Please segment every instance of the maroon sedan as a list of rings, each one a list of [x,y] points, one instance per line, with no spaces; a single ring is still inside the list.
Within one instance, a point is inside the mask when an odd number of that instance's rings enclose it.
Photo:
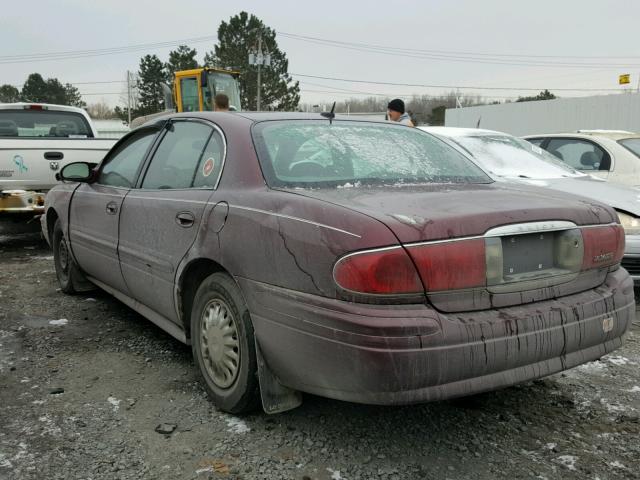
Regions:
[[[121,139],[98,167],[84,163],[69,164],[60,174],[65,182],[48,193],[42,230],[53,248],[57,275],[63,292],[74,293],[98,285],[184,343],[191,343],[195,360],[213,402],[224,411],[241,412],[254,408],[261,399],[266,412],[282,411],[299,405],[302,391],[348,401],[378,404],[405,404],[473,394],[548,375],[600,357],[619,347],[634,315],[633,283],[619,263],[624,251],[624,233],[612,208],[585,199],[523,185],[497,184],[453,148],[428,133],[398,125],[312,115],[248,113],[188,113],[156,119]]]

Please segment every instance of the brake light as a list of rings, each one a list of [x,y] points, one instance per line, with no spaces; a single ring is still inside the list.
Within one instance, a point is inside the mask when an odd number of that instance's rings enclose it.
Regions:
[[[486,267],[485,240],[481,238],[464,240],[449,241],[411,246],[407,249],[417,267],[425,288],[428,292],[481,287],[486,285]]]
[[[423,288],[419,276],[409,256],[403,248],[401,246],[354,253],[341,258],[334,266],[334,281],[343,289],[357,293],[390,295],[400,294],[423,293]]]
[[[584,255],[582,269],[585,270],[593,268],[599,268],[616,264],[620,262],[624,254],[625,244],[625,236],[624,231],[621,225],[609,225],[599,227],[583,228],[582,233],[584,245]]]
[[[29,104],[31,105],[25,105],[24,108],[26,110],[44,110],[48,109],[44,106],[42,105],[33,104]]]

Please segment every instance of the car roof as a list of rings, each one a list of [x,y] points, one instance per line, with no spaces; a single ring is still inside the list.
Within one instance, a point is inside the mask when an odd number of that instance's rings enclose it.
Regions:
[[[537,138],[544,137],[555,138],[559,137],[568,138],[583,138],[581,139],[605,138],[615,140],[630,138],[636,138],[640,137],[640,134],[628,131],[620,130],[579,130],[575,132],[558,133],[546,134],[526,135],[522,138]]]
[[[444,127],[440,126],[436,127],[418,127],[420,130],[437,135],[441,135],[447,137],[457,137],[480,136],[494,136],[498,135],[503,136],[510,136],[509,134],[502,132],[484,129],[452,127]]]
[[[232,112],[201,112],[185,112],[181,113],[169,112],[165,115],[159,116],[150,120],[149,124],[155,123],[159,120],[165,120],[169,118],[179,118],[183,117],[196,118],[201,118],[213,121],[219,120],[223,118],[228,118],[231,116],[244,118],[253,122],[257,122],[277,120],[320,120],[329,121],[319,113],[289,112],[252,112],[248,111]],[[385,120],[379,120],[346,115],[336,114],[334,120],[339,121],[349,121],[371,123],[380,123],[390,125],[401,125],[394,122],[390,122]]]
[[[0,110],[22,110],[26,107],[33,106],[43,106],[46,110],[57,111],[65,111],[86,114],[85,111],[81,108],[63,105],[52,104],[33,102],[18,102],[14,103],[0,103]]]

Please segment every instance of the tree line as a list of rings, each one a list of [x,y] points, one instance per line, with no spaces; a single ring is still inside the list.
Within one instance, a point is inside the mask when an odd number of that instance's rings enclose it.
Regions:
[[[40,73],[32,73],[28,77],[20,89],[13,85],[5,84],[0,86],[0,102],[5,103],[23,102],[46,103],[67,105],[81,107],[85,107],[86,103],[84,102],[78,89],[70,83],[63,84],[56,78],[49,78],[45,80]]]

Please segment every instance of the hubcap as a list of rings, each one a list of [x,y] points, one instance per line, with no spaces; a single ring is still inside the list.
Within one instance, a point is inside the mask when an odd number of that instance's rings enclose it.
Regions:
[[[59,263],[62,270],[62,271],[66,273],[68,268],[68,264],[69,258],[66,243],[62,238],[59,245]]]
[[[201,351],[207,373],[217,386],[221,388],[228,388],[233,384],[238,375],[240,358],[240,348],[236,322],[231,311],[225,302],[219,299],[214,299],[209,302],[204,309],[202,316],[200,338]]]

